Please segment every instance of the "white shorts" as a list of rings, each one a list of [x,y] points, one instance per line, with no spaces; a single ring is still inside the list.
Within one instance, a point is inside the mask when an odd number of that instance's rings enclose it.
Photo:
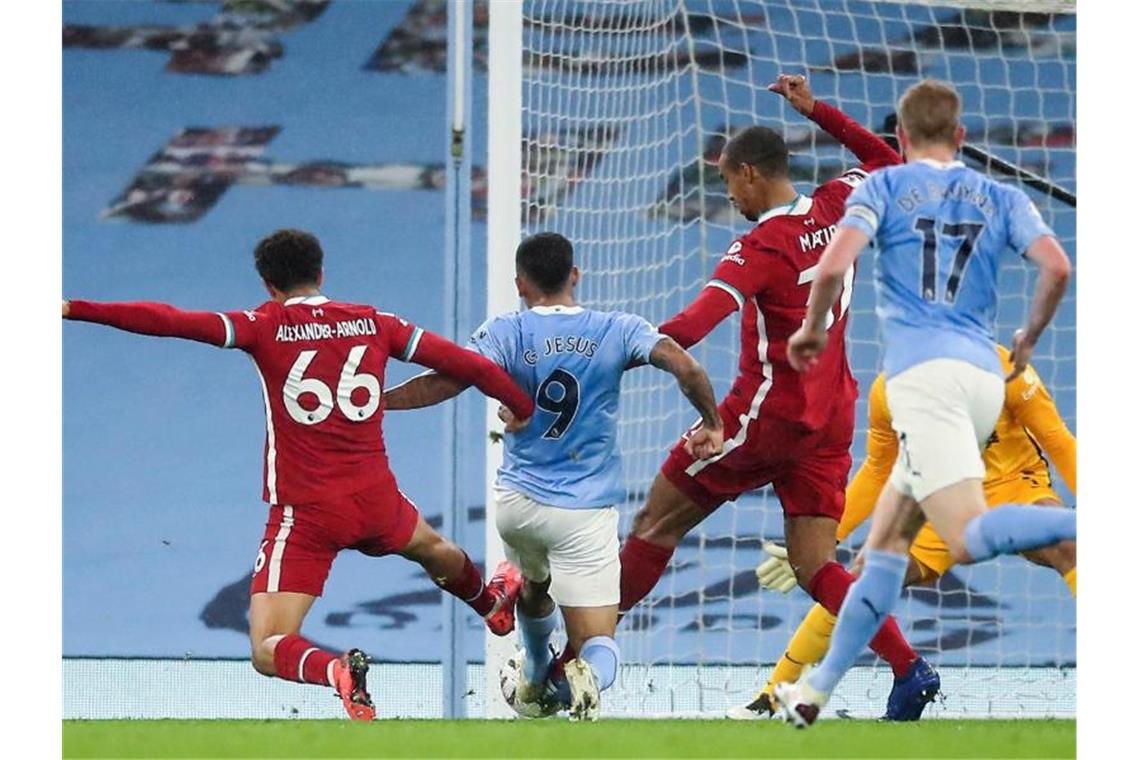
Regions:
[[[952,359],[935,359],[913,366],[886,381],[886,397],[894,428],[899,440],[899,452],[889,480],[899,492],[920,502],[936,491],[967,479],[984,480],[985,467],[980,453],[993,431],[1003,406],[1005,395],[1004,378],[966,362]]]
[[[516,565],[527,579],[538,582],[550,579],[549,593],[558,605],[571,607],[604,607],[618,604],[620,597],[620,569],[617,510],[614,506],[591,509],[566,509],[542,504],[515,490],[496,486],[494,490],[496,503],[496,525],[504,544],[507,558]]]

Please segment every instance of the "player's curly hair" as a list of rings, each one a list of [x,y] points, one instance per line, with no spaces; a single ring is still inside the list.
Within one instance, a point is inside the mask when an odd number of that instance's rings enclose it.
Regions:
[[[264,281],[278,290],[286,292],[300,286],[315,285],[320,278],[323,264],[323,252],[317,237],[305,231],[294,229],[279,229],[259,241],[254,251],[255,267]]]
[[[748,164],[765,176],[774,178],[787,177],[789,173],[788,149],[782,135],[774,130],[761,126],[751,126],[734,135],[723,148],[723,154],[726,165],[737,171],[741,164]]]
[[[516,251],[516,269],[544,293],[549,295],[560,292],[569,278],[574,265],[572,244],[566,237],[554,232],[539,232],[525,239],[520,243]]]

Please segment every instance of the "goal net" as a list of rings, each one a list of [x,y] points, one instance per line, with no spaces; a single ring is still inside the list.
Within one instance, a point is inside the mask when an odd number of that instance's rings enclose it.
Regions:
[[[879,131],[907,86],[928,75],[953,82],[963,97],[968,142],[1075,192],[1075,15],[1072,2],[906,3],[851,0],[671,0],[611,1],[525,0],[521,26],[522,235],[550,228],[572,239],[583,274],[577,296],[592,308],[629,310],[660,324],[694,298],[732,239],[750,226],[732,210],[715,166],[720,148],[733,131],[758,123],[779,129],[789,142],[793,180],[805,193],[854,163],[853,157],[765,87],[781,72],[808,74],[814,93]],[[685,539],[657,587],[618,628],[624,666],[604,705],[608,715],[719,715],[761,686],[812,601],[799,589],[786,596],[758,589],[754,573],[763,539],[782,539],[782,517],[778,501],[768,488],[725,505]],[[1075,715],[1075,605],[1058,574],[1014,557],[951,571],[936,586],[906,591],[897,613],[907,638],[941,671],[945,698],[927,713],[962,717]],[[619,428],[628,498],[621,506],[623,538],[667,452],[695,416],[668,376],[647,368],[626,373]],[[1071,287],[1059,315],[1035,353],[1035,366],[1075,432],[1075,288]],[[880,347],[869,266],[863,266],[856,281],[848,338],[850,361],[864,392],[879,369]],[[842,684],[828,708],[867,718],[881,714],[892,678],[889,668],[868,654]],[[693,349],[723,395],[733,378],[739,347],[739,318],[734,316]],[[1002,270],[999,339],[1006,342],[1024,317],[1035,278],[1011,255]],[[1030,189],[1043,214],[1075,257],[1075,209]],[[856,468],[864,455],[865,394],[857,407]],[[840,560],[850,559],[865,537],[865,528],[840,548]],[[496,37],[492,20],[491,57],[512,41]],[[488,669],[497,671],[502,655],[489,649]],[[491,111],[501,97],[492,75]],[[1057,489],[1069,501],[1073,496],[1057,477]]]

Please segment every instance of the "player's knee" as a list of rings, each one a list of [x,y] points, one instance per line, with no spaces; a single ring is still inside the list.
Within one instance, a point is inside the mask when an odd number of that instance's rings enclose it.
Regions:
[[[951,558],[954,563],[964,565],[974,563],[974,559],[970,554],[965,545],[963,540],[960,538],[953,541],[947,541],[948,550]]]
[[[818,564],[812,564],[808,566],[792,564],[793,570],[799,587],[809,594],[812,582],[822,565]]]
[[[631,534],[642,540],[664,547],[675,548],[698,520],[694,520],[681,509],[669,509],[659,506],[653,506],[646,504],[634,517],[631,528]]]
[[[415,544],[406,551],[405,555],[415,560],[430,573],[434,573],[444,567],[449,567],[456,562],[462,562],[463,551],[456,545],[432,530],[418,538]]]
[[[1040,566],[1052,568],[1062,574],[1069,572],[1076,564],[1076,543],[1072,541],[1063,541],[1053,545],[1025,552],[1023,556],[1031,562]]]
[[[1063,573],[1067,572],[1077,565],[1077,547],[1075,541],[1062,541],[1056,545],[1056,549],[1058,557],[1053,566],[1059,571]]]
[[[548,593],[549,579],[543,583],[539,583],[526,579],[520,591],[518,606],[520,611],[525,615],[532,618],[542,618],[548,616],[554,609],[554,602]]]
[[[815,577],[823,567],[835,559],[834,553],[808,550],[789,542],[788,548],[788,560],[791,565],[799,586],[810,594],[810,588]]]
[[[265,676],[272,676],[276,675],[276,671],[272,649],[266,646],[266,641],[260,641],[256,642],[252,642],[251,653],[251,664],[255,671]]]
[[[651,487],[649,496],[645,505],[635,514],[631,527],[631,535],[648,542],[661,546],[673,548],[677,546],[687,533],[704,518],[706,513],[668,481],[663,475],[659,474]]]
[[[678,539],[671,541],[665,524],[665,515],[655,514],[647,504],[636,512],[630,533],[644,541],[648,541],[652,544],[658,544],[664,546],[676,546]]]

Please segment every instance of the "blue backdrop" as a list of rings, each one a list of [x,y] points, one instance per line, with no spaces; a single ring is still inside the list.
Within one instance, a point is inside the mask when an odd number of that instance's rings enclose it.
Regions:
[[[327,250],[325,293],[337,299],[373,303],[435,331],[443,330],[443,194],[413,170],[357,187],[320,187],[318,182],[237,181],[190,224],[154,224],[101,215],[159,150],[185,128],[279,126],[259,157],[264,166],[330,162],[344,167],[442,163],[446,147],[444,78],[441,72],[414,76],[366,64],[408,11],[408,2],[333,2],[315,18],[268,35],[281,46],[259,73],[225,76],[180,73],[168,67],[167,50],[67,48],[64,55],[64,294],[97,300],[159,300],[190,308],[216,310],[255,306],[266,297],[252,266],[252,246],[264,233],[285,225],[313,230]],[[264,426],[260,388],[254,372],[240,355],[182,341],[159,341],[77,323],[64,328],[64,655],[244,657],[246,588],[267,510],[259,498]],[[958,652],[974,638],[978,657],[1040,664],[1074,657],[1073,607],[1055,575],[1013,560],[971,574],[972,589],[950,577],[941,596],[923,590],[912,596],[907,618],[915,637]],[[669,636],[649,641],[645,654],[658,659],[667,648],[684,658],[747,661],[777,657],[785,636],[776,630],[756,643],[756,628],[785,630],[808,606],[803,593],[757,600],[750,570],[759,556],[753,541],[745,552],[712,542],[699,563],[680,555]],[[442,649],[438,591],[417,567],[396,557],[374,561],[348,553],[339,559],[305,629],[312,638],[335,649],[359,645],[381,660],[438,660]],[[432,410],[384,419],[391,460],[402,487],[428,517],[438,521],[445,492],[440,473],[442,414]],[[217,19],[221,4],[90,1],[64,3],[64,23],[76,26],[193,26]],[[472,557],[482,557],[482,406],[469,396],[461,409],[467,432],[459,474],[471,514]],[[1075,424],[1074,367],[1066,362],[1041,368],[1045,377],[1063,386],[1057,397],[1070,424]],[[474,226],[473,323],[483,311],[483,225]],[[1025,92],[1030,74],[979,53],[983,72],[1011,71],[1013,91]],[[993,108],[1009,114],[1042,115],[1042,105],[1020,95]],[[1047,151],[1055,173],[1072,178],[1073,151]],[[1066,329],[1049,349],[1055,356],[1074,356],[1074,331]],[[469,615],[468,653],[481,658],[482,625]],[[1014,641],[1000,642],[1002,615],[1024,618]],[[883,77],[867,77],[868,84],[837,84],[849,99],[880,86]],[[485,119],[485,75],[476,79],[474,121]],[[867,311],[873,297],[862,276],[853,309]],[[1065,236],[1071,237],[1076,215],[1052,206]],[[876,358],[854,355],[865,388]],[[736,615],[735,632],[716,633],[717,614]],[[393,362],[390,383],[408,377],[415,369]],[[940,616],[960,621],[948,636],[931,621]],[[855,323],[856,337],[874,337],[872,320]],[[998,581],[1017,599],[993,597]],[[870,110],[855,117],[880,121],[884,113]],[[1075,321],[1071,302],[1064,320]],[[849,35],[877,34],[856,28]]]

